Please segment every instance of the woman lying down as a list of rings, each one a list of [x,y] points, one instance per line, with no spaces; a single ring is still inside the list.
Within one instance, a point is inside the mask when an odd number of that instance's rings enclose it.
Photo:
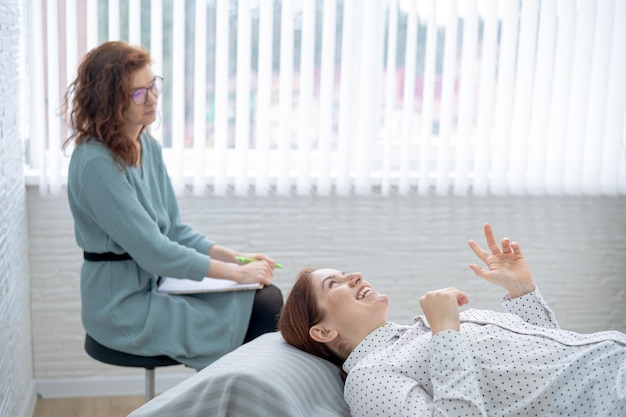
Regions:
[[[469,241],[471,249],[488,266],[469,265],[476,275],[509,291],[502,303],[506,313],[472,309],[459,313],[459,307],[469,302],[467,295],[458,289],[448,288],[429,292],[419,299],[425,316],[418,317],[412,326],[395,324],[387,321],[389,298],[379,293],[358,273],[346,273],[331,269],[303,269],[286,300],[280,320],[280,330],[288,343],[335,363],[347,373],[344,395],[353,416],[537,416],[556,415],[585,416],[626,416],[626,334],[614,331],[583,335],[560,329],[553,312],[539,293],[518,243],[505,238],[499,247],[490,226],[486,225],[484,230],[490,254],[473,241]]]

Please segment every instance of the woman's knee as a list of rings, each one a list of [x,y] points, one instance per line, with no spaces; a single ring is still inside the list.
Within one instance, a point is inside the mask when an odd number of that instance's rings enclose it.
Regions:
[[[263,310],[279,312],[282,307],[283,303],[283,296],[281,290],[277,286],[273,285],[269,285],[264,287],[263,289],[257,291],[255,295],[254,304],[253,308]]]

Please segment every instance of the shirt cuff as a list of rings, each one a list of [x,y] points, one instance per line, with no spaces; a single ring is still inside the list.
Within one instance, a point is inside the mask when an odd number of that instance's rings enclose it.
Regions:
[[[502,298],[501,303],[505,311],[516,315],[520,317],[525,321],[530,324],[548,328],[559,328],[559,325],[553,312],[545,299],[541,295],[537,286],[534,291],[523,296],[511,299],[508,294]]]

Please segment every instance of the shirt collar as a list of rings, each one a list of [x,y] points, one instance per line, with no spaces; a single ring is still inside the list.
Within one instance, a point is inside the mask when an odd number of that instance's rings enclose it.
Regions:
[[[384,325],[374,330],[361,341],[351,353],[343,364],[343,370],[347,373],[361,360],[371,352],[377,349],[377,348],[385,346],[396,340],[409,326],[405,326],[389,322]]]

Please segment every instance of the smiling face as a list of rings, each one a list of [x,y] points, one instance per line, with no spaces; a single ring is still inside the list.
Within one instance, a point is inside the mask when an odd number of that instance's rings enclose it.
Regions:
[[[315,293],[318,307],[323,314],[323,319],[317,324],[310,328],[310,337],[321,343],[339,343],[343,348],[338,350],[346,350],[350,351],[369,333],[387,322],[389,300],[386,295],[378,293],[358,272],[347,274],[334,269],[321,269],[311,272],[311,285]]]

